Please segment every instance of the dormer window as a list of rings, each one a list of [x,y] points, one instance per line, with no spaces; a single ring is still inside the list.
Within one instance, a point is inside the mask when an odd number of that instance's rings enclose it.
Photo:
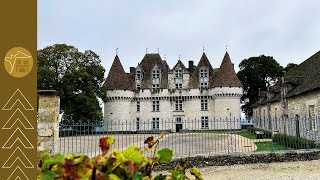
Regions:
[[[136,80],[141,80],[142,79],[142,75],[141,70],[137,70],[136,73]]]
[[[137,89],[139,90],[141,87],[143,76],[142,70],[138,67],[136,70],[135,78],[136,88]]]
[[[209,76],[209,72],[208,68],[201,68],[200,71],[200,78],[210,77]]]
[[[160,70],[153,70],[152,73],[152,78],[155,79],[159,79],[160,77]]]
[[[183,77],[183,73],[181,68],[176,68],[175,71],[175,78],[182,78]]]
[[[157,65],[155,65],[155,66],[152,70],[152,88],[154,89],[158,89],[160,88],[161,78],[161,71]]]

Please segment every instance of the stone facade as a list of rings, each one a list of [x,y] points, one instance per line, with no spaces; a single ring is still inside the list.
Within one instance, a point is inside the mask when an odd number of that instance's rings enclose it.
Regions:
[[[39,150],[43,149],[47,147],[51,147],[51,148],[54,153],[57,149],[58,151],[59,129],[59,125],[58,121],[60,108],[60,99],[56,91],[50,90],[42,90],[38,91],[38,118],[37,122],[38,126],[38,140],[40,143],[39,147],[38,145]]]
[[[240,82],[236,76],[228,54],[226,54],[221,66],[223,71],[229,75],[225,77],[228,84],[217,86],[213,83],[215,78],[223,78],[224,73],[222,71],[218,76],[219,68],[213,69],[205,55],[203,55],[197,67],[193,67],[193,61],[190,68],[186,68],[179,59],[177,65],[170,69],[164,60],[158,55],[147,54],[140,64],[135,68],[130,68],[130,73],[126,73],[128,78],[126,80],[123,74],[125,73],[118,57],[116,57],[112,66],[105,84],[107,91],[108,100],[104,106],[104,116],[107,130],[115,131],[158,130],[162,130],[177,131],[181,129],[195,130],[206,129],[240,129],[240,119],[241,115],[240,108],[240,99],[243,93],[243,90]],[[226,124],[226,120],[231,118],[238,120],[234,123]],[[201,123],[203,118],[207,118],[209,123],[205,125]],[[122,81],[131,82],[131,88],[126,84],[121,84]],[[159,127],[155,126],[154,121],[159,121]],[[178,130],[174,124],[180,124]],[[114,77],[117,73],[122,75]],[[209,121],[215,121],[214,125]],[[208,73],[204,75],[199,73]]]
[[[320,124],[319,120],[320,110],[320,92],[319,90],[288,98],[287,97],[288,107],[288,118],[286,119],[280,116],[283,109],[281,107],[280,101],[270,103],[270,107],[271,121],[272,126],[271,128],[268,126],[270,122],[267,115],[268,111],[268,104],[263,104],[257,107],[253,107],[253,117],[256,122],[258,127],[275,131],[275,130],[295,136],[299,135],[306,138],[315,140],[320,143]],[[310,119],[309,110],[310,106],[314,106],[315,112],[315,127],[312,127],[312,123]],[[263,115],[266,114],[266,116]]]

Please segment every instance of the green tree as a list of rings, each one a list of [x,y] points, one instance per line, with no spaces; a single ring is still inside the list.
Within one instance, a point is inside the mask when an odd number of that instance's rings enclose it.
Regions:
[[[252,110],[251,106],[258,100],[258,94],[259,88],[264,92],[267,88],[267,87],[275,83],[275,82],[282,74],[283,69],[275,59],[271,56],[262,55],[257,57],[251,57],[242,61],[239,65],[240,70],[237,74],[239,78],[242,83],[244,89],[244,93],[241,99],[243,104],[241,108],[246,115],[250,117],[252,116]]]
[[[57,90],[59,94],[60,98],[61,113],[63,113],[63,121],[71,123],[73,122],[102,121],[102,110],[99,104],[98,98],[101,98],[104,102],[106,98],[106,93],[103,89],[102,86],[104,79],[105,70],[101,64],[101,61],[98,55],[92,51],[88,50],[81,52],[75,47],[64,44],[54,44],[56,45],[49,46],[42,49],[38,50],[38,63],[37,67],[38,77],[38,89],[47,90]]]
[[[282,70],[284,70],[284,72],[287,72],[299,65],[295,64],[296,63],[288,63],[286,67]]]

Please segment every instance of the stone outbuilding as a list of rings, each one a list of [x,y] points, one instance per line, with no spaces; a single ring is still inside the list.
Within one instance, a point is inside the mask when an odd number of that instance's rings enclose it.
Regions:
[[[287,72],[274,86],[268,88],[268,91],[263,92],[259,92],[259,101],[253,105],[253,118],[256,122],[257,126],[270,130],[275,130],[286,134],[315,140],[320,143],[320,124],[319,120],[320,110],[320,51],[319,51],[296,67]]]

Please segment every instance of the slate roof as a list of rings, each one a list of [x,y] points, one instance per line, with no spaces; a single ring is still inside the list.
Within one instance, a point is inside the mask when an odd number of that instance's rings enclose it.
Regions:
[[[290,81],[294,83],[298,83],[299,84],[287,93],[287,97],[295,96],[300,94],[320,88],[320,51],[319,51],[299,65],[292,69],[287,73],[285,75],[286,78],[296,78],[293,80]]]
[[[229,55],[228,52],[226,52],[222,62],[218,71],[216,74],[216,77],[214,78],[213,85],[215,87],[242,87],[242,85],[240,81],[235,72],[234,68],[234,64],[232,63]]]
[[[152,77],[151,79],[152,73],[152,69],[153,69],[155,65],[157,65],[161,71],[161,81],[160,88],[163,89],[168,88],[168,73],[169,67],[165,60],[164,62],[161,57],[158,53],[154,53],[156,54],[146,54],[139,65],[139,66],[142,70],[143,74],[143,79],[141,87],[142,89],[146,89],[151,87],[152,85]]]
[[[125,73],[124,69],[122,65],[118,56],[117,54],[115,57],[112,65],[107,78],[104,84],[104,87],[108,90],[131,90],[133,86],[133,82],[129,79],[130,75]]]
[[[220,68],[213,68],[210,62],[205,53],[203,53],[197,66],[196,66],[191,73],[179,59],[177,63],[171,70],[166,61],[162,60],[161,56],[157,53],[146,54],[136,68],[141,68],[142,73],[143,81],[142,79],[141,89],[148,89],[152,88],[152,70],[156,65],[161,71],[161,80],[160,89],[168,89],[168,73],[172,73],[174,68],[180,66],[184,71],[184,73],[189,73],[190,75],[189,88],[199,88],[199,72],[201,67],[207,67],[209,70],[209,88],[217,87],[221,86],[226,87],[241,87],[241,84],[234,70],[234,68],[229,56],[228,53],[226,53],[222,62]],[[118,55],[116,55],[104,85],[107,90],[135,90],[135,68],[131,68],[130,73],[126,73],[119,59]]]
[[[178,61],[174,67],[170,70],[169,69],[169,73],[173,73],[174,69],[179,66],[180,66],[183,71],[183,73],[189,73],[188,69],[187,69],[181,60],[178,60]]]
[[[190,80],[189,87],[192,88],[199,88],[199,76],[200,68],[204,66],[209,68],[209,88],[212,88],[213,86],[213,80],[217,71],[217,69],[213,69],[212,66],[205,53],[203,53],[200,60],[198,64],[191,75]]]
[[[300,95],[307,92],[320,89],[320,51],[319,51],[296,67],[292,69],[284,75],[285,83],[289,90],[287,93],[286,98]],[[259,104],[263,104],[269,102],[279,101],[281,98],[281,91],[280,93],[281,84],[279,80],[275,85],[270,88],[271,92],[275,95],[268,101],[266,101]],[[251,107],[256,107],[258,103],[256,103]]]

